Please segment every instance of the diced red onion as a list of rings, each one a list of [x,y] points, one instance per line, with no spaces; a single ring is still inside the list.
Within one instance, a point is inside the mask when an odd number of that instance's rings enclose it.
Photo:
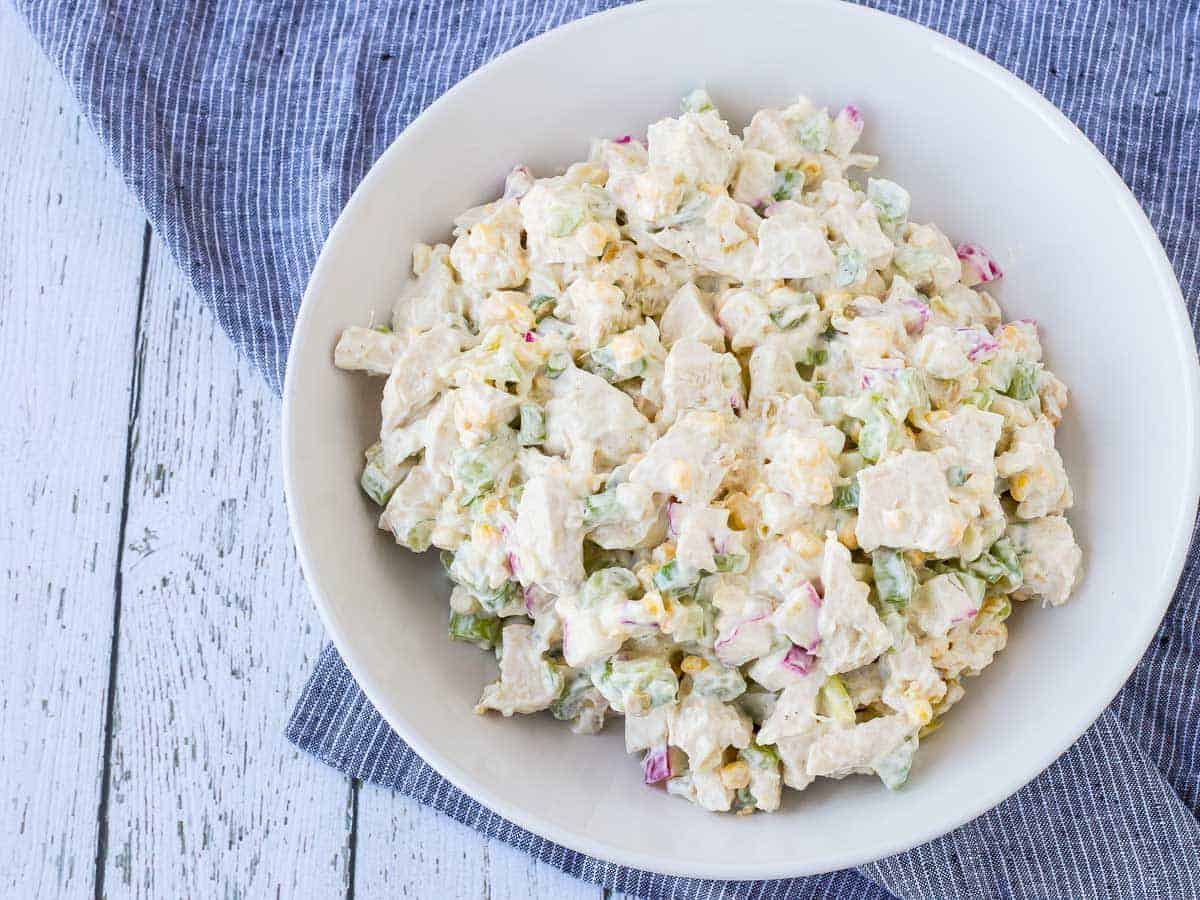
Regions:
[[[957,255],[964,265],[970,267],[978,283],[987,283],[1003,278],[1003,271],[984,248],[976,244],[970,243],[960,243],[956,249]]]
[[[909,334],[917,334],[922,333],[931,315],[930,307],[922,301],[916,298],[903,298],[900,302],[904,306],[916,311],[918,320],[915,324],[907,320],[904,327]]]
[[[981,329],[962,328],[957,332],[971,341],[972,345],[966,354],[968,359],[973,362],[984,354],[993,352],[999,348],[999,344],[993,336]]]
[[[978,608],[969,608],[957,617],[951,619],[951,624],[958,624],[973,619],[979,612]]]
[[[804,589],[808,595],[810,601],[815,607],[820,608],[823,604],[823,600],[816,588],[811,582],[805,582]]]
[[[670,500],[667,505],[668,533],[670,537],[676,537],[678,532],[676,518],[677,510],[680,504],[674,500]]]
[[[632,137],[629,133],[613,140],[615,144],[624,145],[631,143]]]
[[[815,657],[803,648],[794,644],[782,659],[780,665],[788,670],[800,675],[807,675],[812,669],[816,662]]]
[[[529,169],[525,166],[517,166],[506,176],[504,195],[504,199],[520,199],[527,193],[534,183],[534,179]]]
[[[664,781],[672,777],[673,773],[671,768],[669,747],[664,746],[649,749],[643,760],[644,783],[650,785]]]

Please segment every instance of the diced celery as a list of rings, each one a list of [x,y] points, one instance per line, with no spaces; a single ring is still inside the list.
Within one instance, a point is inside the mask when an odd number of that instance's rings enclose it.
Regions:
[[[619,503],[615,490],[608,490],[601,493],[592,495],[584,499],[584,522],[589,525],[608,524],[619,521],[622,517],[623,511]]]
[[[396,535],[397,543],[415,552],[423,552],[429,548],[434,524],[432,520],[423,520],[414,524]]]
[[[532,297],[529,302],[530,309],[539,320],[553,311],[557,298],[547,294],[540,294]]]
[[[716,611],[711,603],[700,600],[682,599],[676,598],[672,615],[673,636],[678,643],[691,644],[711,648],[715,635]]]
[[[836,675],[831,675],[820,689],[818,700],[820,713],[828,718],[833,720],[844,726],[852,726],[856,723],[855,708],[843,681]]]
[[[827,113],[823,110],[817,112],[811,116],[800,126],[797,136],[802,147],[809,152],[818,153],[825,151],[828,146],[830,136],[831,122]]]
[[[546,439],[545,419],[543,411],[538,405],[531,403],[525,403],[520,405],[520,425],[518,437],[518,442],[523,446],[534,446],[542,443]]]
[[[751,718],[754,723],[761,725],[774,711],[778,696],[777,694],[760,689],[750,689],[737,699],[736,705]]]
[[[951,466],[946,470],[945,474],[948,484],[953,487],[960,487],[965,484],[969,476],[969,474],[965,468],[961,466]]]
[[[753,769],[772,769],[778,767],[780,760],[777,752],[772,746],[763,746],[756,744],[752,744],[740,750],[738,756]]]
[[[588,183],[583,185],[581,189],[585,195],[587,208],[596,219],[609,219],[614,218],[617,211],[616,203],[610,194],[605,188],[598,185]]]
[[[1003,622],[1011,615],[1012,609],[1012,605],[1010,600],[1007,596],[1001,595],[992,595],[986,599],[980,613],[981,616],[987,616],[992,618],[999,622]]]
[[[706,666],[691,674],[693,690],[699,695],[712,697],[725,702],[732,701],[746,691],[746,681],[736,668],[728,668],[712,660]]]
[[[834,487],[833,494],[833,506],[838,509],[850,510],[858,508],[859,496],[859,487],[856,480],[847,485],[839,485]]]
[[[879,548],[872,552],[872,566],[877,596],[883,601],[901,607],[906,606],[910,599],[916,584],[915,574],[900,551],[888,548]]]
[[[619,566],[601,568],[590,575],[584,585],[581,594],[582,605],[594,607],[608,601],[620,603],[629,599],[639,592],[641,586],[636,576],[629,569]]]
[[[628,550],[602,548],[588,540],[584,541],[583,557],[585,572],[589,575],[606,568],[619,567],[627,567],[633,564],[633,552]]]
[[[570,355],[559,351],[550,355],[545,365],[545,373],[547,377],[553,379],[559,377],[571,363]]]
[[[583,209],[573,206],[556,206],[550,210],[547,220],[547,233],[555,237],[566,237],[575,231],[583,221]]]
[[[906,782],[918,744],[916,739],[910,738],[899,745],[883,757],[875,761],[873,768],[887,788],[894,791],[900,788]]]
[[[983,411],[988,411],[992,404],[994,393],[990,388],[984,388],[969,392],[962,400],[962,404],[974,406]]]
[[[989,552],[1004,565],[1011,574],[1020,579],[1022,575],[1022,568],[1018,553],[1009,538],[1005,536],[998,539],[992,546]]]
[[[804,181],[803,176],[795,170],[785,170],[777,174],[775,182],[775,188],[772,194],[772,199],[778,202],[791,199],[796,188],[803,186]]]
[[[501,632],[501,621],[496,618],[451,612],[448,629],[450,638],[476,644],[485,650],[499,645]]]
[[[507,581],[499,587],[490,591],[472,591],[481,606],[488,612],[494,615],[511,614],[512,608],[519,605],[518,599],[521,592],[520,585],[513,581]]]
[[[449,550],[442,550],[439,555],[439,559],[443,569],[449,575],[455,556],[453,552]]]
[[[748,557],[744,554],[715,554],[714,557],[717,572],[739,574],[746,571],[748,564]]]
[[[869,178],[868,183],[867,196],[875,207],[881,220],[889,224],[901,222],[908,217],[910,205],[910,195],[906,190],[893,182],[885,179]]]
[[[926,248],[903,245],[897,248],[894,259],[895,265],[906,278],[917,283],[925,281],[932,277],[932,271],[937,262],[937,254],[933,251]]]
[[[900,407],[897,412],[901,419],[913,413],[924,413],[930,411],[930,401],[927,387],[924,376],[920,370],[915,368],[905,368],[897,374],[895,382],[895,398]]]
[[[975,608],[979,609],[983,603],[987,585],[984,579],[976,575],[958,571],[955,575],[964,589],[970,597]]]
[[[846,287],[858,281],[866,275],[866,261],[862,253],[843,244],[836,249],[836,270],[834,278],[835,286]]]
[[[678,690],[678,678],[665,656],[624,656],[618,653],[592,672],[592,680],[597,688],[614,707],[625,710],[629,714],[640,715],[652,709],[674,701]]]
[[[681,113],[701,113],[709,111],[715,111],[716,108],[709,94],[703,88],[698,88],[693,90],[684,96],[681,101]]]
[[[971,573],[983,579],[990,585],[996,586],[1007,593],[1016,590],[1023,583],[1023,573],[1019,558],[1008,537],[1001,537],[983,554],[971,563],[968,568]]]
[[[699,573],[680,563],[677,559],[673,559],[658,569],[654,575],[654,583],[656,588],[665,593],[684,593],[693,588],[699,582]]]
[[[872,463],[877,462],[891,443],[892,437],[896,429],[895,423],[887,414],[873,408],[860,430],[858,440],[858,449],[863,458]]]
[[[1008,386],[1004,393],[1016,400],[1023,402],[1031,399],[1036,396],[1039,380],[1039,371],[1035,365],[1024,360],[1018,360],[1014,367],[1012,376]]]
[[[824,348],[810,347],[805,350],[803,355],[798,362],[796,366],[817,366],[825,364],[828,359],[828,351]]]
[[[752,811],[757,809],[757,801],[748,785],[737,790],[731,803],[730,810],[737,813],[748,814],[744,811]]]
[[[810,312],[808,308],[790,305],[769,313],[770,320],[781,330],[791,330],[804,322]]]
[[[565,721],[575,719],[580,713],[589,693],[593,688],[592,680],[586,672],[577,671],[564,679],[563,688],[558,698],[550,704],[550,710],[553,716],[557,719]]]
[[[391,477],[381,464],[378,458],[367,461],[361,474],[360,483],[363,491],[379,506],[386,506],[399,483],[399,479]]]
[[[461,448],[455,451],[453,458],[453,477],[462,490],[462,506],[468,506],[481,496],[494,490],[497,476],[512,462],[516,452],[515,433],[505,428],[501,433],[478,447],[472,448]]]

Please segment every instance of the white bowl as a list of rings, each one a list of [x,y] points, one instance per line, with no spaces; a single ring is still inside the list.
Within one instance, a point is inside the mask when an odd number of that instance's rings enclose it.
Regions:
[[[654,871],[717,878],[771,878],[815,873],[863,863],[926,842],[983,813],[1040,773],[1096,719],[1132,671],[1169,603],[1188,545],[1198,494],[1197,358],[1173,271],[1140,208],[1100,154],[1058,111],[1019,80],[959,44],[896,18],[843,3],[690,1],[634,5],[572,23],[509,52],[456,86],[412,124],[376,163],[338,220],[313,273],[295,329],[284,395],[284,467],[291,522],[302,566],[329,633],[366,694],[401,737],[461,790],[530,831],[596,857]],[[1071,388],[1073,401],[1059,438],[1077,497],[1071,517],[1086,555],[1087,578],[1066,608],[1021,607],[1010,621],[1010,644],[918,754],[908,785],[893,794],[872,777],[820,782],[772,814],[742,818],[709,814],[640,783],[640,766],[623,752],[621,728],[579,738],[548,717],[476,717],[471,709],[495,668],[489,655],[446,639],[447,587],[435,556],[404,552],[375,527],[377,511],[357,489],[363,450],[377,429],[381,382],[333,369],[330,354],[341,328],[386,317],[408,269],[411,243],[446,239],[455,213],[496,196],[509,167],[524,162],[543,175],[585,155],[591,135],[643,134],[647,123],[676,112],[680,96],[697,85],[708,86],[724,115],[740,127],[758,107],[783,104],[800,92],[834,108],[854,101],[866,117],[865,147],[883,156],[882,170],[912,190],[915,217],[987,246],[1006,268],[997,294],[1007,316],[1039,319],[1050,365]]]

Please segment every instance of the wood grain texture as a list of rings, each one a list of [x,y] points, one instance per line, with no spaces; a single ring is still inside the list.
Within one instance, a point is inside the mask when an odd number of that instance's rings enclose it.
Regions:
[[[0,610],[0,897],[303,896],[599,900],[603,893],[399,795],[367,786],[355,793],[344,777],[291,748],[281,736],[285,720],[324,639],[288,537],[278,466],[278,402],[235,354],[158,243],[147,244],[144,220],[60,82],[8,5],[0,2],[0,411],[3,593]]]
[[[134,425],[113,737],[104,886],[109,896],[184,897],[343,896],[349,880],[350,781],[289,746],[282,735],[287,717],[322,645],[323,632],[305,588],[289,536],[279,468],[279,402],[235,352],[156,239],[152,246],[143,311],[139,352],[140,396]]]
[[[88,896],[93,890],[110,650],[134,340],[144,221],[61,83],[8,4],[0,3],[0,354],[0,522],[0,579],[0,897]]]
[[[559,900],[601,900],[602,889],[570,877],[500,841],[489,840],[477,832],[410,799],[389,791],[365,784],[359,796],[354,896],[366,898],[487,898],[491,900],[528,900],[532,897]]]

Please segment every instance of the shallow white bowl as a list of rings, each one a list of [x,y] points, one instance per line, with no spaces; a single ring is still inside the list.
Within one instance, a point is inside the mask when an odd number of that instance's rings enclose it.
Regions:
[[[1106,161],[1058,111],[1020,81],[968,49],[905,21],[841,3],[690,1],[641,4],[575,22],[506,54],[455,87],[411,125],[378,161],[339,218],[313,274],[296,326],[284,395],[284,467],[291,522],[303,569],[330,634],[366,694],[399,734],[456,786],[519,825],[576,850],[647,870],[717,878],[774,878],[832,870],[889,855],[934,838],[991,808],[1042,771],[1093,722],[1128,676],[1159,623],[1181,570],[1198,498],[1197,361],[1177,282],[1141,210]],[[496,196],[509,167],[524,162],[541,175],[585,156],[591,135],[643,134],[647,123],[675,112],[682,93],[706,84],[724,114],[739,127],[757,107],[783,104],[801,92],[830,107],[856,102],[868,122],[864,146],[883,155],[882,170],[912,190],[915,219],[936,221],[952,236],[988,246],[1008,272],[997,293],[1007,316],[1039,320],[1050,364],[1072,389],[1073,402],[1059,438],[1078,500],[1071,517],[1086,555],[1087,580],[1062,609],[1020,608],[1010,621],[1010,644],[919,754],[907,786],[893,794],[872,777],[823,782],[788,798],[781,813],[743,818],[712,815],[640,784],[640,766],[623,752],[620,727],[597,737],[576,737],[548,717],[477,717],[470,710],[495,668],[489,656],[445,638],[447,584],[433,555],[411,556],[375,529],[377,512],[356,487],[364,449],[377,429],[381,382],[334,370],[330,353],[342,327],[386,318],[407,271],[411,243],[446,239],[455,213]]]

